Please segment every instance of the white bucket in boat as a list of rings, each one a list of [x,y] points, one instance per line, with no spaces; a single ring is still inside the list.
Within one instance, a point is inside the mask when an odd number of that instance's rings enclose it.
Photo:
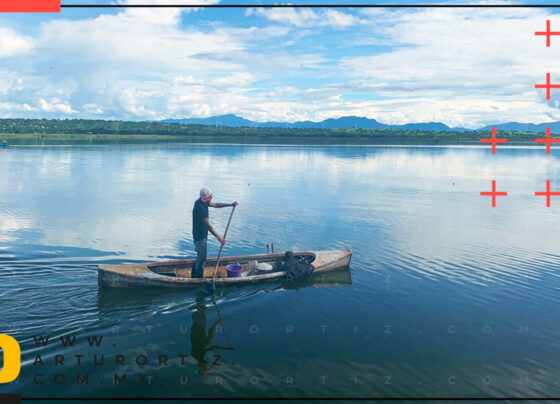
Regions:
[[[268,272],[272,270],[273,268],[274,267],[270,264],[263,262],[257,264],[257,270],[264,272]]]

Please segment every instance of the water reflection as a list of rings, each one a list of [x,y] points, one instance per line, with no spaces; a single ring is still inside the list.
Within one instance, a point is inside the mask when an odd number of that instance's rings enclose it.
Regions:
[[[325,273],[314,274],[309,278],[299,279],[291,283],[286,283],[282,280],[238,287],[224,287],[217,289],[213,298],[202,289],[188,290],[179,290],[167,288],[146,287],[126,288],[100,287],[97,294],[97,310],[101,318],[129,311],[136,313],[138,317],[155,316],[161,314],[169,314],[189,310],[200,310],[203,316],[211,301],[218,312],[218,305],[222,302],[237,302],[241,303],[245,300],[262,293],[271,293],[291,290],[295,291],[309,287],[313,288],[348,287],[352,286],[352,278],[350,266]]]
[[[557,389],[559,288],[560,260],[556,236],[560,223],[560,199],[553,199],[551,208],[533,194],[550,178],[553,190],[560,188],[560,149],[547,156],[542,149],[502,148],[493,156],[488,148],[423,148],[170,145],[119,145],[64,147],[11,147],[3,151],[0,168],[5,180],[0,183],[0,329],[14,334],[29,352],[35,334],[68,335],[83,329],[86,334],[103,334],[124,353],[187,355],[186,365],[153,370],[158,378],[150,388],[174,396],[217,394],[339,396],[422,396],[553,395]],[[284,285],[280,282],[217,291],[218,314],[211,300],[197,301],[198,292],[138,289],[98,290],[96,265],[100,263],[128,263],[192,257],[191,224],[193,198],[202,186],[213,188],[217,200],[238,200],[241,206],[233,219],[224,255],[264,253],[266,243],[274,243],[278,251],[347,248],[353,249],[352,269]],[[508,194],[494,210],[478,192],[488,189],[493,178]],[[19,387],[39,397],[60,393],[50,385],[36,386],[24,376]],[[76,387],[78,395],[94,392],[110,396],[110,389],[93,384]],[[224,230],[229,214],[217,211],[210,214],[217,230]],[[294,376],[297,386],[273,385],[268,376]],[[209,348],[231,346],[218,331],[225,323],[236,351]],[[535,374],[533,387],[504,382]],[[214,354],[225,352],[224,366],[213,366]],[[178,382],[179,372],[190,377],[186,387]],[[208,385],[219,375],[227,387]],[[210,240],[209,255],[217,254],[218,244]],[[261,380],[255,387],[248,379],[256,375]],[[255,335],[248,332],[253,323],[260,329]],[[488,376],[493,380],[490,388],[482,382]],[[365,382],[355,385],[353,375]],[[190,326],[198,328],[193,337]]]
[[[206,309],[207,311],[206,301],[209,298],[201,294],[196,300],[196,304],[192,316],[192,323],[190,335],[191,347],[191,355],[198,361],[199,373],[205,381],[212,368],[212,366],[205,357],[209,352],[221,350],[226,351],[235,351],[236,349],[231,343],[223,322],[223,319],[221,315],[216,301],[212,299],[218,318],[211,327],[207,331],[207,326]],[[230,346],[210,345],[216,333],[217,328],[221,323],[220,331],[227,339]],[[216,360],[220,357],[217,355]]]

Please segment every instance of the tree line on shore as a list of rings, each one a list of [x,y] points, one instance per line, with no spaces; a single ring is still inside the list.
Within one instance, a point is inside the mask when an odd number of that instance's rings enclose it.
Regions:
[[[43,136],[54,135],[84,135],[93,136],[98,135],[133,136],[212,137],[304,138],[347,139],[351,138],[385,141],[412,141],[424,143],[436,143],[448,141],[463,142],[479,142],[479,138],[490,138],[490,131],[439,132],[397,129],[340,129],[257,127],[229,127],[210,125],[187,124],[156,122],[76,119],[0,119],[0,133],[14,135],[22,134]],[[541,136],[530,132],[498,131],[497,138],[508,138],[508,141],[533,142],[535,138]]]

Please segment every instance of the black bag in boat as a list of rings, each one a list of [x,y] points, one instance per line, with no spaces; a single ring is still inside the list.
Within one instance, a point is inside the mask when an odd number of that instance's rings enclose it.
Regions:
[[[287,282],[292,282],[297,279],[302,278],[306,278],[310,277],[313,271],[313,266],[309,263],[302,257],[294,257],[293,252],[291,251],[286,251],[284,259],[284,263],[281,265],[280,270],[286,271],[286,278]]]

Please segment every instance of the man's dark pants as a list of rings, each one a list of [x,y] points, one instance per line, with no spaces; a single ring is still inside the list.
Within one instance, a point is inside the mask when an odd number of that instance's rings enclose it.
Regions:
[[[192,274],[192,278],[203,278],[203,272],[207,256],[207,238],[203,239],[194,241],[195,247],[195,251],[197,252],[197,256],[195,261],[193,265]]]

